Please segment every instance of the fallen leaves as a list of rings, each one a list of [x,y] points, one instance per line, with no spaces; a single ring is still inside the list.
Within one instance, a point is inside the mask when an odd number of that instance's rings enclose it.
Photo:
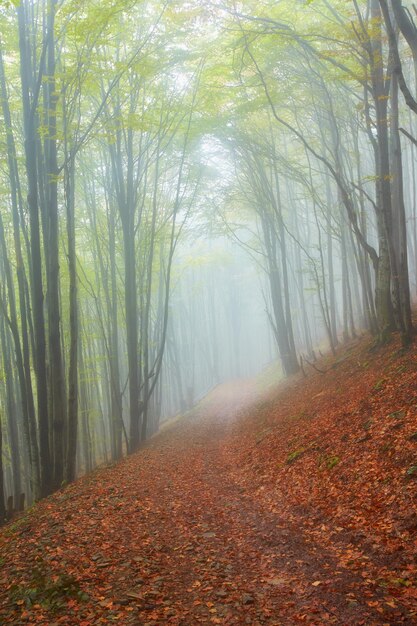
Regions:
[[[267,580],[268,584],[276,586],[280,586],[285,585],[287,584],[287,580],[283,578],[278,577],[274,577],[274,578]]]
[[[0,622],[40,624],[44,626],[97,626],[111,623],[192,626],[207,623],[231,625],[294,624],[410,624],[416,621],[416,567],[412,551],[417,525],[413,502],[415,480],[406,470],[415,466],[417,447],[417,368],[415,348],[403,355],[394,354],[392,344],[378,354],[366,355],[366,370],[360,366],[368,346],[362,342],[346,348],[346,357],[324,377],[316,374],[284,384],[283,388],[260,401],[253,381],[222,386],[196,413],[168,428],[137,454],[110,468],[103,468],[40,503],[0,534],[1,583]],[[32,571],[40,572],[39,583],[33,584]],[[333,361],[326,356],[324,367],[330,367]]]

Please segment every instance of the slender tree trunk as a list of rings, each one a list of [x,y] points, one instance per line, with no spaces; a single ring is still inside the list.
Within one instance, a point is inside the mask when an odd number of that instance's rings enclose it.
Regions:
[[[0,418],[0,527],[6,520],[5,496],[4,483],[3,460],[3,451],[2,428],[2,421]]]
[[[64,478],[65,448],[65,430],[66,420],[63,361],[61,346],[59,275],[60,276],[58,212],[58,175],[57,152],[57,101],[55,75],[55,44],[54,29],[56,0],[48,0],[47,29],[48,46],[46,79],[47,125],[48,133],[45,142],[45,155],[46,179],[45,183],[47,211],[47,230],[44,234],[48,241],[47,252],[47,295],[49,357],[51,389],[52,427],[53,485],[55,489],[59,488]]]
[[[35,368],[37,387],[37,401],[39,432],[41,485],[41,495],[46,496],[53,490],[49,437],[48,390],[47,379],[45,327],[43,306],[44,302],[41,247],[38,198],[37,165],[36,102],[31,102],[30,93],[34,91],[29,72],[31,63],[27,40],[26,6],[23,1],[18,8],[20,61],[25,143],[25,162],[27,175],[28,201],[30,229],[31,276],[33,323],[35,346]]]
[[[402,338],[404,345],[408,345],[411,340],[412,328],[412,322],[409,279],[407,239],[406,216],[404,197],[403,170],[403,163],[399,127],[398,78],[394,73],[391,80],[391,151],[392,191],[393,231],[393,252],[395,256],[398,270],[398,276],[400,300],[400,313],[402,317]]]
[[[138,447],[140,443],[140,415],[139,392],[138,318],[136,271],[136,260],[134,234],[134,230],[132,220],[124,218],[123,227],[124,249],[125,277],[125,296],[126,326],[128,361],[129,379],[129,395],[130,429],[129,444],[130,452],[134,452]]]
[[[5,375],[6,393],[7,422],[8,426],[8,436],[10,448],[11,462],[13,481],[13,498],[16,509],[19,504],[20,495],[22,490],[21,483],[20,452],[17,418],[17,400],[15,396],[15,390],[11,353],[9,343],[6,338],[6,330],[4,317],[0,315],[0,331],[3,360],[3,366]]]
[[[67,442],[65,472],[66,481],[70,482],[76,479],[76,458],[78,431],[78,345],[80,341],[78,323],[77,275],[76,258],[75,213],[75,200],[74,196],[75,190],[75,163],[71,158],[66,173],[66,196],[67,218],[68,261],[69,271],[70,343],[70,348],[68,378],[68,405]]]
[[[114,440],[114,460],[121,458],[122,454],[123,407],[120,386],[119,353],[118,307],[115,246],[116,248],[115,231],[115,224],[113,215],[111,214],[108,219],[111,287],[111,302],[110,306],[111,328],[111,335],[110,342],[111,350],[110,359],[111,397],[111,417],[113,426]]]

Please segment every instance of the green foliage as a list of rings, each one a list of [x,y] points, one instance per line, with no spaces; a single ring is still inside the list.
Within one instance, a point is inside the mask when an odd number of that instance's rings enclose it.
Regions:
[[[20,0],[0,0],[0,7],[2,6],[8,8],[12,7],[12,6],[17,8],[19,6],[20,2]]]
[[[405,416],[405,411],[401,410],[390,413],[389,416],[390,418],[398,420],[399,419],[403,419]]]
[[[323,469],[331,470],[337,466],[340,462],[340,457],[337,455],[331,455],[325,454],[327,455],[320,455],[318,462],[319,467]]]
[[[306,451],[306,447],[301,447],[291,452],[287,457],[286,461],[289,465],[290,464],[294,462],[300,458],[305,452]]]
[[[375,385],[374,384],[374,389],[378,391],[382,389],[383,389],[384,386],[386,381],[384,380],[386,379],[379,379]]]
[[[16,520],[9,524],[7,526],[4,531],[5,533],[6,534],[10,536],[14,534],[16,530],[17,530],[24,525],[27,521],[28,516],[25,514],[20,517]]]
[[[400,587],[405,587],[407,588],[413,586],[413,582],[409,579],[396,577],[397,578],[392,578],[387,581],[388,585],[394,585]]]
[[[33,570],[31,579],[26,585],[13,585],[9,593],[10,601],[18,606],[22,606],[28,609],[37,604],[41,606],[52,613],[58,612],[65,607],[67,599],[74,599],[80,601],[87,601],[90,597],[83,592],[74,576],[64,573],[58,576],[51,578],[47,575],[45,569],[38,564]]]

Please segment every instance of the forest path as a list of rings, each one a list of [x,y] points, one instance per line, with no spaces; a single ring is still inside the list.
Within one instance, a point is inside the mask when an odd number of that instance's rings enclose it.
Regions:
[[[17,534],[12,536],[8,549],[14,561],[12,571],[18,582],[12,585],[9,576],[0,581],[7,586],[7,594],[0,593],[0,622],[17,624],[72,625],[88,626],[97,624],[150,625],[170,624],[183,625],[208,624],[291,625],[295,623],[353,625],[388,624],[373,606],[378,592],[361,594],[361,576],[343,568],[326,548],[311,537],[308,514],[300,509],[294,519],[280,512],[280,505],[272,512],[260,493],[236,480],[236,458],[233,452],[240,413],[244,414],[257,396],[252,381],[241,381],[219,387],[192,412],[157,435],[138,453],[109,468],[100,469],[38,505],[35,514],[26,515]],[[13,612],[10,603],[11,596],[15,598]],[[28,588],[36,589],[31,598]]]

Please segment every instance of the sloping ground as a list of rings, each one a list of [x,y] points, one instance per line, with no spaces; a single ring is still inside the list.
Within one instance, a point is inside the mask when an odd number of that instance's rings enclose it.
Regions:
[[[335,359],[325,358],[318,366],[326,375],[309,368],[307,379],[300,376],[265,395],[253,381],[242,381],[219,388],[189,416],[154,438],[141,452],[112,467],[101,469],[42,502],[0,533],[0,623],[70,625],[121,624],[125,625],[266,624],[273,625],[312,624],[363,625],[417,623],[416,557],[417,505],[417,361],[415,348],[402,355],[396,342],[377,352],[371,352],[366,340],[342,349]]]
[[[233,454],[237,461],[233,476],[237,484],[250,485],[255,499],[267,509],[298,526],[312,553],[312,559],[296,553],[287,565],[290,575],[304,585],[303,574],[308,566],[320,592],[316,599],[317,611],[321,613],[324,603],[337,618],[334,623],[359,624],[379,623],[386,624],[417,623],[417,356],[415,347],[405,353],[400,348],[398,340],[374,353],[370,342],[365,340],[343,349],[336,358],[323,359],[318,366],[325,374],[309,371],[308,379],[293,381],[260,404],[241,421],[232,442]],[[357,577],[357,581],[344,593],[346,604],[352,608],[361,606],[362,619],[348,618],[341,604],[337,607],[333,589],[341,589],[346,576]],[[310,593],[305,608],[306,622],[325,623],[331,619],[323,615],[315,622],[311,614]],[[380,618],[371,617],[372,611],[379,613]],[[326,549],[329,561],[322,561]]]

